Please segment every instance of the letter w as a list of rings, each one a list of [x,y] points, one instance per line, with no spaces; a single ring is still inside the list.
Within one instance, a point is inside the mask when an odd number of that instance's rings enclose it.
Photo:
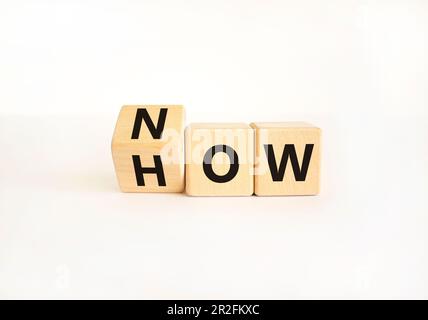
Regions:
[[[315,144],[306,144],[302,164],[300,168],[294,144],[285,144],[279,167],[279,169],[277,165],[273,148],[272,144],[265,144],[264,147],[273,181],[283,181],[287,163],[289,157],[290,159],[294,175],[296,181],[305,181],[314,145]]]

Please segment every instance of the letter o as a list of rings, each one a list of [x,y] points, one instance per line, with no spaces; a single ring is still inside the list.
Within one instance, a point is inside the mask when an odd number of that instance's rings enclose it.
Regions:
[[[235,150],[231,147],[227,145],[216,145],[208,149],[204,156],[203,163],[203,169],[206,176],[212,181],[218,183],[225,183],[233,179],[237,174],[239,169],[239,165],[238,156]],[[214,156],[217,152],[222,152],[227,154],[229,158],[230,162],[230,167],[228,172],[224,175],[218,175],[213,171],[212,164],[212,160]]]

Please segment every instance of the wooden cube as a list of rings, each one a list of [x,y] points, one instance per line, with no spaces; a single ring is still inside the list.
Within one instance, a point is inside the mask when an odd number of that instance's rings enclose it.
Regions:
[[[195,196],[249,196],[253,194],[254,180],[253,176],[254,166],[254,131],[248,124],[234,123],[229,124],[223,123],[195,123],[188,126],[185,133],[186,153],[186,191],[188,195]]]
[[[184,108],[178,105],[130,105],[122,107],[117,122],[112,141],[112,152],[116,173],[120,187],[123,192],[182,192],[184,188]]]
[[[320,156],[321,130],[318,128],[309,124],[301,122],[283,122],[281,123],[252,123],[251,125],[255,130],[255,194],[260,196],[269,195],[314,195],[319,193],[320,183]]]

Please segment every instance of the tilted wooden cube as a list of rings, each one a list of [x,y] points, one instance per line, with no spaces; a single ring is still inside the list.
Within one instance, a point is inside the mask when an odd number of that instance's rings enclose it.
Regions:
[[[177,105],[131,105],[122,107],[116,125],[112,141],[112,152],[116,173],[120,187],[123,192],[183,192],[184,186],[184,107]]]
[[[253,174],[254,166],[253,162],[254,156],[254,133],[252,128],[246,124],[238,124],[195,123],[188,126],[185,133],[186,153],[186,194],[194,196],[249,196],[253,194],[254,188],[254,183]]]
[[[318,128],[309,124],[301,122],[284,122],[282,123],[252,123],[251,125],[255,130],[255,194],[260,196],[267,195],[314,195],[319,193],[320,185],[320,156],[321,130]]]

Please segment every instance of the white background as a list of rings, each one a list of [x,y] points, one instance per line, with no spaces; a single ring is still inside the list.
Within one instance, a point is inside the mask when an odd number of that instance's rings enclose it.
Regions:
[[[428,1],[224,1],[34,1],[0,0],[0,298],[398,298],[428,298]],[[309,121],[323,128],[322,193],[314,197],[191,198],[180,194],[124,194],[119,192],[110,153],[110,143],[117,115],[122,104],[185,104],[188,122]]]

